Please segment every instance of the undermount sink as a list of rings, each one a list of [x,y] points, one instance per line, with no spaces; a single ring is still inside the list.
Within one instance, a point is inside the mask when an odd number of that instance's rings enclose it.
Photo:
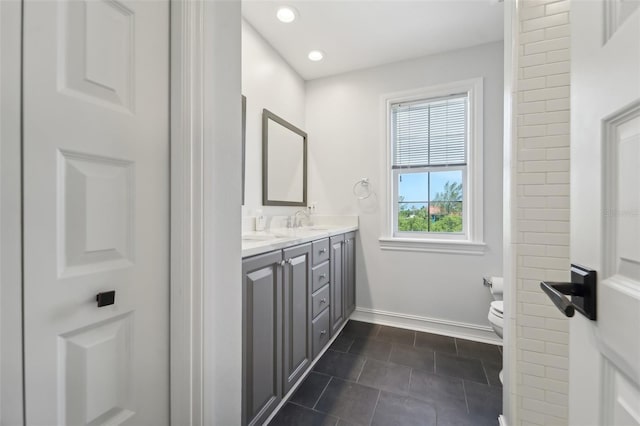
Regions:
[[[254,235],[243,235],[242,238],[243,241],[267,241],[274,240],[282,238],[282,237],[276,235],[270,234],[265,234],[263,235],[258,234]]]
[[[318,232],[326,232],[331,229],[327,227],[315,226],[305,227],[289,228],[285,230],[276,230],[276,232],[258,233],[251,233],[242,235],[242,241],[248,243],[275,241],[290,238],[308,237],[308,236]]]
[[[296,233],[312,233],[325,231],[324,232],[331,230],[329,228],[323,227],[313,226],[309,227],[306,226],[302,227],[293,228],[291,232]]]

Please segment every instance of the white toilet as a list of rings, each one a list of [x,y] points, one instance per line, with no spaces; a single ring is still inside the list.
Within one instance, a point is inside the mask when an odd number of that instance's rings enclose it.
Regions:
[[[484,279],[485,286],[489,286],[492,296],[495,300],[490,303],[490,307],[488,315],[488,319],[495,333],[502,339],[503,337],[503,331],[504,321],[503,317],[504,309],[504,303],[502,299],[503,293],[503,281],[502,277],[492,277]],[[500,371],[499,376],[501,383],[503,380],[503,371]]]
[[[504,309],[502,300],[495,300],[490,303],[490,307],[488,317],[489,322],[490,322],[495,333],[501,338],[503,337],[503,315]]]
[[[488,315],[488,319],[497,335],[501,338],[503,337],[503,314],[504,310],[503,303],[503,277],[493,277],[487,278],[483,278],[484,285],[490,288],[490,291],[494,300],[490,303],[490,307]]]

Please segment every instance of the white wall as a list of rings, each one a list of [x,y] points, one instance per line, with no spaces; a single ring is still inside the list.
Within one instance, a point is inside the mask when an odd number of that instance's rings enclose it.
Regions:
[[[519,3],[520,43],[517,115],[518,119],[516,152],[518,172],[516,178],[517,198],[514,202],[518,212],[516,224],[517,263],[516,280],[516,358],[516,403],[515,425],[567,425],[567,417],[569,324],[540,289],[540,280],[566,281],[570,278],[569,241],[569,183],[570,55],[569,0],[527,0]]]
[[[357,275],[357,309],[376,310],[435,319],[435,322],[422,322],[413,318],[412,324],[442,331],[469,333],[491,338],[487,316],[491,295],[482,285],[482,276],[502,274],[502,146],[503,48],[500,42],[311,81],[307,83],[306,121],[309,138],[309,200],[318,202],[318,214],[357,214],[360,218]],[[484,233],[488,251],[482,256],[473,255],[386,251],[380,249],[378,239],[382,234],[383,192],[385,176],[382,172],[381,145],[381,95],[396,92],[474,78],[484,77]],[[360,203],[352,193],[352,186],[360,177],[369,177],[376,196]],[[468,328],[447,327],[443,322],[472,325]]]
[[[255,215],[256,208],[262,208],[265,215],[285,214],[292,215],[298,208],[286,207],[262,207],[262,110],[265,108],[305,131],[305,82],[263,38],[249,23],[242,20],[242,92],[247,98],[246,113],[246,166],[244,215]]]

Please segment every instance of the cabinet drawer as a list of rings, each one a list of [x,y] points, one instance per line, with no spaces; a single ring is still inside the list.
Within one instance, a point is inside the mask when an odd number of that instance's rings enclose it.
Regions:
[[[313,253],[312,257],[313,265],[318,265],[323,262],[329,259],[329,239],[321,239],[323,240],[314,241],[312,244],[312,249]]]
[[[329,283],[329,275],[330,271],[329,266],[329,261],[319,265],[312,268],[312,292],[314,292],[322,287],[328,283]]]
[[[330,339],[330,319],[329,314],[330,310],[326,309],[313,321],[312,330],[312,336],[313,342],[312,346],[313,350],[313,357],[315,358]]]
[[[326,286],[319,290],[314,294],[312,296],[312,318],[315,318],[320,312],[328,307],[330,298],[329,285],[324,285]]]

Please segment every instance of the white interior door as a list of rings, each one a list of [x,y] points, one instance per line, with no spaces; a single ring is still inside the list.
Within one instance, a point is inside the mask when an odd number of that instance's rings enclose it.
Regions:
[[[169,0],[72,0],[44,1],[24,0],[24,298],[26,425],[132,424],[139,425],[166,425],[169,420],[169,120]],[[114,305],[97,308],[96,294],[115,289]]]
[[[572,49],[571,92],[571,261],[598,270],[597,321],[591,322],[579,313],[571,320],[570,337],[570,391],[569,412],[570,424],[578,426],[597,425],[615,426],[640,425],[640,0],[571,0]]]

